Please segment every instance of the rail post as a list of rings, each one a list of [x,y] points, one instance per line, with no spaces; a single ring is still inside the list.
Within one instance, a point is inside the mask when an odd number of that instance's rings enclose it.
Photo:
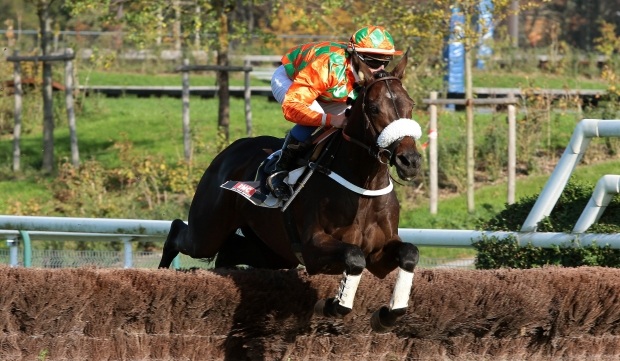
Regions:
[[[438,92],[432,91],[430,94],[430,98],[431,102],[429,106],[430,118],[429,130],[428,134],[429,140],[428,147],[429,145],[429,169],[430,211],[431,214],[437,214],[438,196],[438,166],[437,143],[437,105],[432,102],[437,100]]]
[[[120,238],[123,242],[124,248],[124,268],[132,268],[133,266],[133,257],[132,244],[131,242],[133,238],[131,237],[122,237]]]
[[[6,241],[9,248],[9,263],[10,267],[18,267],[19,265],[18,248],[18,237],[16,236],[7,236],[7,240]]]
[[[252,124],[251,120],[252,116],[251,109],[251,96],[250,77],[250,73],[252,69],[250,61],[247,58],[244,63],[244,94],[245,106],[246,128],[246,135],[251,138],[252,134]]]
[[[436,130],[437,110],[436,105],[466,105],[468,101],[475,105],[507,105],[509,110],[508,118],[509,124],[509,138],[511,133],[514,134],[513,145],[509,145],[508,155],[509,159],[509,167],[512,159],[512,164],[516,164],[516,106],[517,100],[514,94],[510,93],[508,98],[470,99],[441,99],[433,98],[433,92],[430,99],[423,99],[423,103],[429,105],[430,120],[429,139],[429,147],[433,144],[436,146],[435,140],[437,136]],[[433,211],[437,212],[436,208],[433,208],[433,202],[432,197],[435,197],[437,191],[433,191],[434,187],[438,187],[438,178],[432,175],[437,171],[437,165],[432,163],[433,159],[437,160],[437,155],[432,153],[429,148],[429,180],[430,184],[429,186],[431,209],[431,215]],[[514,170],[517,166],[513,166],[512,176],[509,175],[509,185],[507,201],[514,203],[514,187],[515,181]],[[468,198],[468,208],[470,203]],[[509,174],[512,170],[508,169]],[[434,128],[435,132],[431,133]]]
[[[176,68],[175,71],[183,73],[183,117],[184,127],[187,122],[187,132],[184,132],[186,150],[186,159],[189,160],[188,149],[190,131],[189,130],[189,94],[190,90],[189,81],[189,72],[194,71],[208,71],[245,72],[244,98],[245,102],[246,128],[246,132],[248,136],[252,134],[251,115],[251,102],[250,104],[251,95],[250,80],[249,73],[253,70],[251,66],[222,66],[216,65],[212,66],[206,65],[189,65],[189,61],[184,60],[182,66]]]
[[[54,126],[53,120],[54,116],[52,106],[53,102],[52,97],[53,83],[51,75],[51,63],[60,61],[69,62],[73,60],[75,56],[72,50],[60,55],[49,55],[19,56],[17,52],[5,59],[10,62],[14,62],[15,116],[14,140],[13,159],[13,170],[17,172],[20,168],[20,147],[21,125],[22,97],[23,93],[21,85],[22,81],[21,76],[21,69],[20,62],[37,62],[42,61],[44,65],[43,84],[44,112],[43,116],[44,126],[43,134],[44,144],[42,169],[46,172],[51,171],[53,167],[54,151],[54,141],[53,136]],[[72,158],[79,154],[77,151],[78,144],[75,129],[71,129],[71,125],[75,126],[75,121],[71,122],[71,114],[68,97],[72,97],[73,93],[70,88],[72,88],[72,77],[71,80],[66,79],[67,82],[71,81],[66,92],[70,130],[71,136]],[[73,64],[66,65],[65,74],[71,69],[72,74]],[[73,104],[73,98],[69,102]],[[46,64],[50,65],[50,70]]]
[[[507,201],[508,204],[512,204],[515,202],[516,182],[516,105],[516,99],[513,93],[508,94],[508,100],[512,102],[507,105],[508,119],[508,158]]]
[[[189,162],[191,159],[191,147],[190,124],[190,90],[189,71],[185,70],[182,73],[182,119],[183,127],[184,149],[184,154],[185,160]],[[185,68],[189,66],[189,61],[186,57],[183,60],[183,67]]]
[[[29,268],[32,266],[32,249],[30,237],[27,231],[20,230],[19,233],[20,237],[22,240],[24,244],[23,257],[23,263],[24,267]]]
[[[74,57],[73,50],[69,48],[65,52],[68,60],[65,61],[65,97],[69,129],[70,131],[70,144],[72,165],[77,168],[80,163],[78,143],[76,121],[75,114],[73,93],[74,73],[73,62],[71,59]]]

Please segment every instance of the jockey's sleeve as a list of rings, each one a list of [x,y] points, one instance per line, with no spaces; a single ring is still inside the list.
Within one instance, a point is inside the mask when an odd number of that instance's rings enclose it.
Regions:
[[[310,109],[311,104],[323,94],[328,87],[327,81],[330,79],[329,74],[329,70],[328,57],[319,57],[309,64],[297,74],[286,94],[282,106],[284,117],[288,120],[294,123],[307,126],[313,126],[330,125],[331,114],[323,114]]]

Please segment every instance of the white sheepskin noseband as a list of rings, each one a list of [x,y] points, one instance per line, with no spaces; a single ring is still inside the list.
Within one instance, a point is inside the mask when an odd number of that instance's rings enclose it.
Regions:
[[[385,148],[394,142],[402,140],[405,136],[411,136],[416,140],[420,139],[422,132],[420,125],[414,119],[401,118],[391,123],[382,131],[377,139],[377,145],[382,148]]]

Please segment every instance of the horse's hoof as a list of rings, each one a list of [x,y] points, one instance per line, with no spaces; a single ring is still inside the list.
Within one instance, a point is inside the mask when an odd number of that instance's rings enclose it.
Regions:
[[[372,330],[376,332],[381,333],[389,332],[394,326],[398,317],[397,313],[401,313],[399,312],[392,313],[387,307],[383,306],[378,310],[373,313],[370,320]]]
[[[332,317],[341,318],[351,312],[351,309],[340,305],[334,298],[318,300],[314,307],[314,314],[318,316],[327,317]]]

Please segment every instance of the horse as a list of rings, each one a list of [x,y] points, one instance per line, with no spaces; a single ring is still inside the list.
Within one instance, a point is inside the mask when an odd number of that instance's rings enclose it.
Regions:
[[[218,266],[232,265],[238,262],[253,266],[277,269],[291,269],[302,264],[309,275],[322,274],[343,275],[335,297],[318,300],[313,311],[317,315],[327,317],[343,317],[351,312],[356,292],[364,268],[381,280],[398,268],[392,297],[388,305],[382,306],[372,314],[370,321],[373,331],[388,332],[406,312],[419,255],[418,249],[414,244],[402,241],[398,234],[399,203],[393,188],[390,167],[394,167],[399,178],[406,181],[414,180],[421,166],[421,157],[416,144],[421,135],[420,125],[411,118],[415,104],[402,84],[407,63],[408,51],[391,72],[381,70],[375,73],[356,56],[352,57],[359,79],[356,99],[347,111],[347,123],[332,136],[316,162],[307,162],[306,175],[286,207],[270,208],[256,206],[238,194],[222,188],[222,184],[232,179],[250,181],[255,179],[258,169],[268,155],[282,146],[284,140],[270,136],[249,137],[236,140],[215,157],[204,173],[198,185],[190,207],[187,223],[179,219],[173,221],[163,248],[160,268],[168,268],[179,252],[195,258],[223,257]],[[238,237],[239,230],[248,237]]]

